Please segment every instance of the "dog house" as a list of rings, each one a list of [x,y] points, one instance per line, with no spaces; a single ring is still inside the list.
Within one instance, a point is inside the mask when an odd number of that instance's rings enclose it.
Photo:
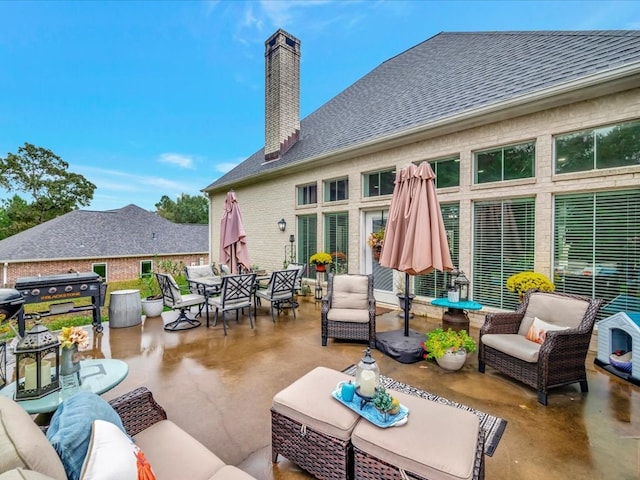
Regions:
[[[597,325],[598,332],[597,353],[595,363],[611,373],[635,384],[640,386],[640,312],[619,312],[602,320]]]

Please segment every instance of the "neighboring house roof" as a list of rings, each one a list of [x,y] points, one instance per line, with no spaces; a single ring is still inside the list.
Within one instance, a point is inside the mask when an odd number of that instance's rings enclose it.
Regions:
[[[75,210],[0,241],[0,262],[11,262],[44,259],[48,260],[90,258],[108,258],[160,254],[158,255],[208,252],[208,224],[175,224],[154,213],[148,211],[134,205],[129,205],[120,209],[104,211]]]
[[[540,92],[553,92],[560,87],[591,79],[598,83],[599,76],[633,66],[640,67],[640,31],[539,31],[535,32],[513,32],[441,33],[386,61],[302,120],[298,141],[278,160],[265,163],[263,148],[203,190],[215,192],[251,177],[388,138],[469,114],[481,111],[493,105],[504,105],[517,99],[526,99]]]

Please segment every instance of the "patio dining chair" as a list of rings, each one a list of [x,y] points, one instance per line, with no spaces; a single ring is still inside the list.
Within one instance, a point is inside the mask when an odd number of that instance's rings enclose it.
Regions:
[[[297,306],[294,301],[294,291],[298,270],[296,269],[286,269],[272,272],[267,288],[262,290],[256,289],[254,296],[254,315],[256,315],[257,309],[257,304],[263,299],[270,301],[270,307],[272,320],[275,324],[274,308],[280,314],[284,308],[291,308],[295,319],[296,317],[295,306]]]
[[[225,315],[226,311],[236,311],[236,321],[239,322],[239,311],[248,308],[250,324],[251,328],[254,329],[253,319],[251,309],[251,300],[254,288],[256,273],[248,273],[250,274],[232,275],[224,275],[222,282],[221,294],[217,297],[210,297],[208,300],[209,305],[215,308],[214,326],[217,325],[218,313],[222,311],[222,320],[224,333],[225,337],[227,333],[227,325]],[[207,314],[207,327],[209,327],[209,318]]]
[[[479,372],[484,373],[487,365],[537,390],[538,402],[546,406],[548,402],[548,393],[550,388],[579,382],[582,393],[588,392],[588,387],[585,363],[594,323],[603,300],[564,293],[529,290],[515,312],[504,312],[488,314],[480,331],[480,339],[478,352]]]
[[[179,314],[177,319],[165,325],[164,329],[170,331],[186,330],[200,326],[202,323],[194,318],[188,318],[187,313],[193,305],[199,306],[199,311],[197,315],[201,315],[202,306],[206,301],[205,296],[191,293],[187,294],[182,294],[178,285],[172,275],[169,274],[155,273],[159,285],[162,292],[164,305],[174,310],[179,310]]]

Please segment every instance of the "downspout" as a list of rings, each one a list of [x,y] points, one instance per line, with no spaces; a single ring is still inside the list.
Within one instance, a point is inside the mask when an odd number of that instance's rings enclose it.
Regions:
[[[3,286],[7,287],[8,273],[8,267],[9,263],[8,262],[4,262],[3,269]]]

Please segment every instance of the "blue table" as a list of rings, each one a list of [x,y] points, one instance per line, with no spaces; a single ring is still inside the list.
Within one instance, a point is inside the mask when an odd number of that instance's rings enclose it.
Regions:
[[[483,307],[480,303],[473,301],[467,301],[451,302],[446,298],[438,298],[431,301],[432,305],[445,308],[448,310],[443,313],[443,330],[450,328],[456,331],[459,331],[463,329],[469,332],[469,319],[465,311],[466,310],[479,310]]]
[[[128,375],[128,366],[124,361],[115,359],[89,359],[80,361],[81,368],[79,372],[79,377],[72,375],[60,377],[62,389],[38,399],[24,400],[17,400],[18,404],[31,414],[50,413],[55,411],[63,400],[80,391],[88,391],[98,394],[104,393],[118,385]],[[0,390],[0,394],[14,400],[16,385],[15,381]]]

